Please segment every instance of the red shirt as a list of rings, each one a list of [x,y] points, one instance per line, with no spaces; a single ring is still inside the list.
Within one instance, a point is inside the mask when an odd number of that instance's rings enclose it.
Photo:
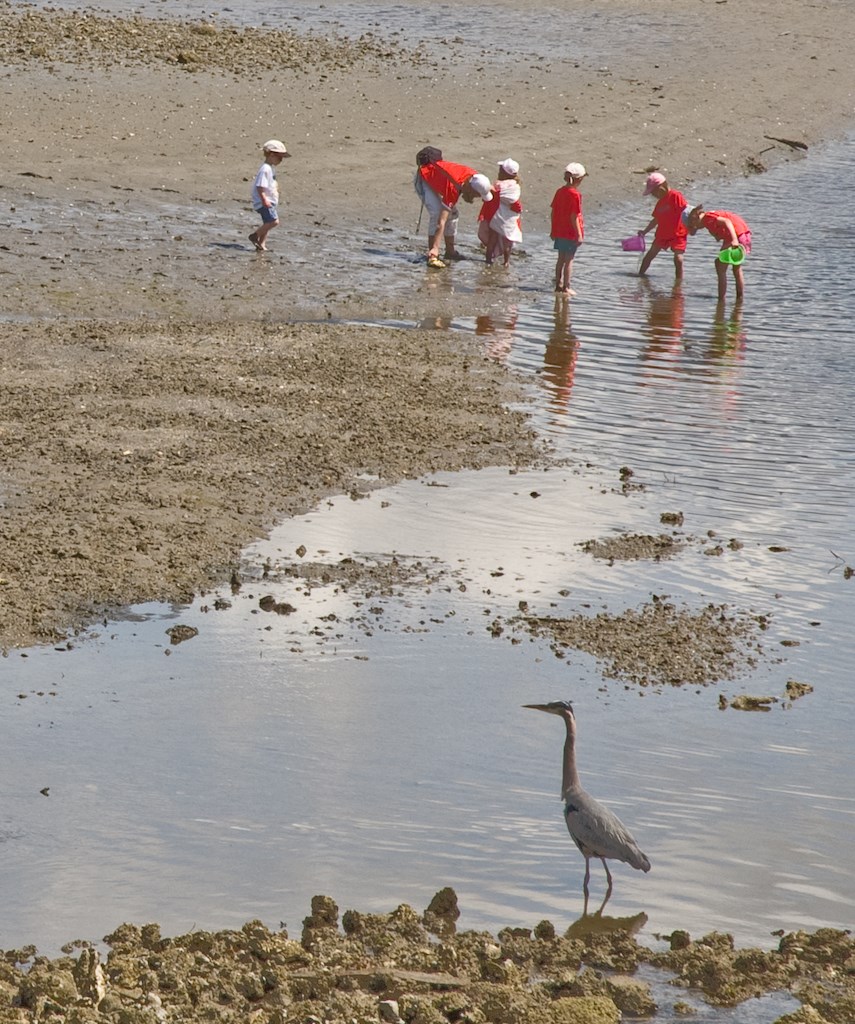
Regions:
[[[460,187],[476,173],[474,169],[467,166],[453,163],[449,161],[441,160],[419,168],[419,174],[423,179],[440,197],[444,205],[450,208],[457,203],[460,193]]]
[[[717,218],[726,218],[732,222],[737,237],[746,233],[750,230],[745,221],[736,214],[726,211],[705,211],[701,218],[701,224],[718,240],[729,244],[732,240],[730,233],[726,226],[718,223]]]
[[[485,221],[489,223],[498,210],[500,205],[500,196],[498,190],[493,189],[493,196],[491,200],[482,201],[482,206],[478,216],[478,221]]]
[[[682,221],[682,211],[687,207],[687,201],[677,190],[669,189],[665,196],[658,200],[654,208],[652,216],[656,223],[654,243],[662,247],[669,247],[675,240],[686,239],[688,232]]]
[[[551,223],[551,237],[555,239],[562,238],[581,242],[584,238],[584,222],[582,216],[582,200],[580,192],[572,186],[566,185],[559,188],[554,195],[551,205],[552,212]],[[579,233],[576,232],[576,219],[578,215]]]

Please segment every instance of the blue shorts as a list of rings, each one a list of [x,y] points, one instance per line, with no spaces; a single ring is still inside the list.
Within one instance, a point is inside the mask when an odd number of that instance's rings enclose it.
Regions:
[[[261,207],[258,211],[264,224],[272,223],[278,220],[278,209],[276,205],[272,205],[268,207]]]
[[[556,238],[553,242],[553,248],[560,252],[574,256],[578,249],[581,243],[579,241],[565,238]]]

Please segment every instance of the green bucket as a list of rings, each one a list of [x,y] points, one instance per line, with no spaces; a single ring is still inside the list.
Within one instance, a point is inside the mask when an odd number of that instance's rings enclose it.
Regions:
[[[719,261],[728,264],[736,266],[741,265],[745,259],[745,249],[740,245],[735,246],[723,249],[719,252],[718,257]]]

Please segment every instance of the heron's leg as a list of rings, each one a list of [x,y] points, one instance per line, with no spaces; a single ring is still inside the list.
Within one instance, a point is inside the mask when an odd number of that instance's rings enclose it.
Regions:
[[[605,858],[600,858],[606,874],[607,880],[607,887],[606,894],[600,909],[600,913],[610,898],[613,890],[613,880]]]
[[[583,912],[583,916],[587,916],[588,909],[589,895],[590,865],[590,859],[586,855],[585,859],[586,865],[586,869],[583,884],[584,901]]]

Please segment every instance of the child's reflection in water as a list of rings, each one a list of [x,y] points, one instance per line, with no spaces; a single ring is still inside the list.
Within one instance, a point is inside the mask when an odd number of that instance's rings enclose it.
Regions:
[[[551,411],[559,415],[566,413],[573,387],[579,344],[579,340],[572,330],[570,315],[571,304],[565,295],[556,295],[553,313],[554,325],[547,341],[544,353],[544,366],[541,377],[549,393],[548,405]]]

